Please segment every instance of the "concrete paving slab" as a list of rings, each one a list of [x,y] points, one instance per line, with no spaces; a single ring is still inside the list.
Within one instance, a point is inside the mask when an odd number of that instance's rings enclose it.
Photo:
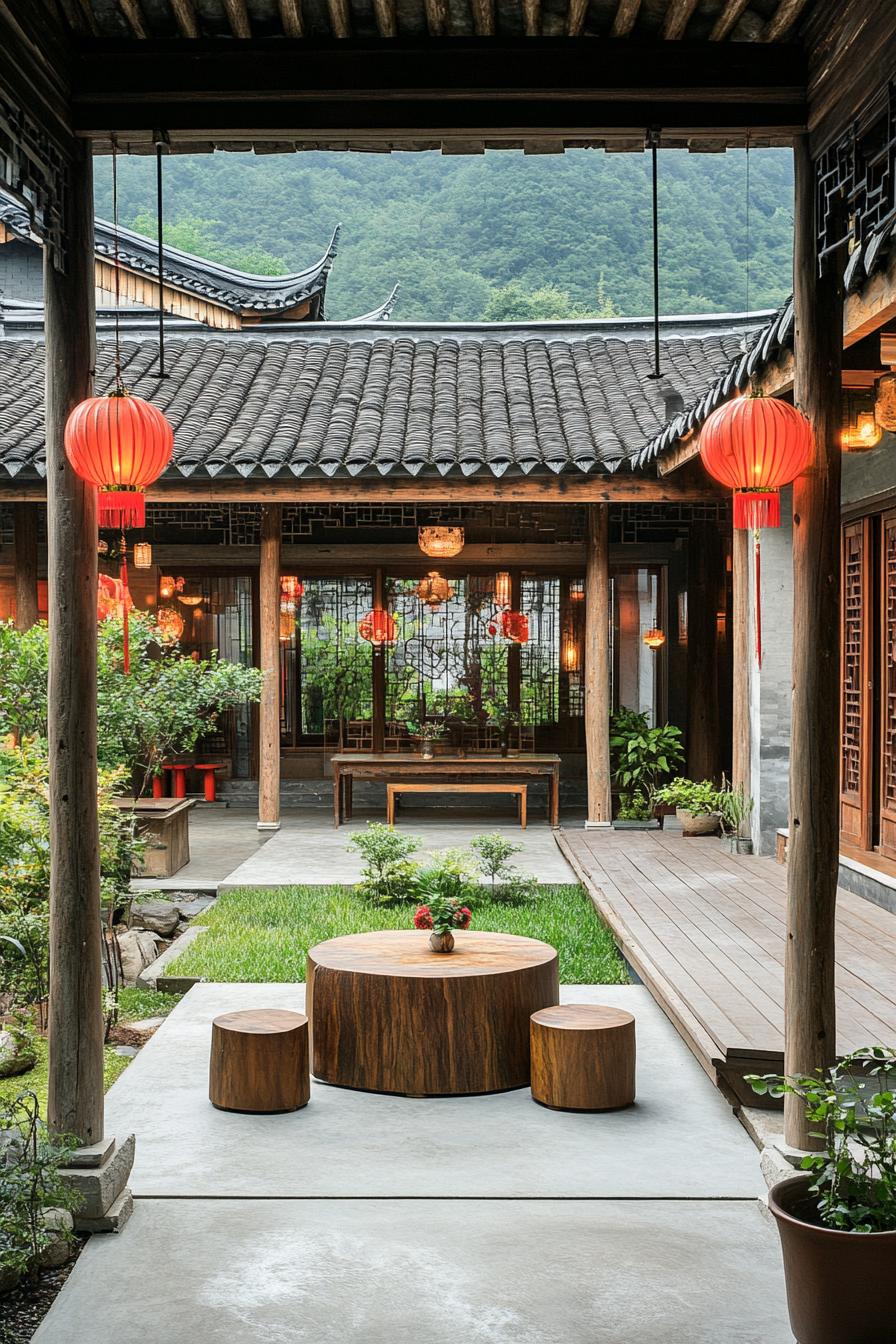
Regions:
[[[272,835],[264,846],[254,851],[220,883],[220,890],[236,887],[265,887],[297,884],[357,883],[361,875],[361,856],[347,846],[352,835],[367,828],[363,818],[336,828],[327,814],[309,812],[285,817],[282,829]],[[473,836],[497,830],[523,848],[512,860],[517,869],[532,874],[542,883],[569,883],[578,881],[555,841],[553,832],[545,821],[534,820],[523,832],[515,822],[487,817],[462,819],[432,816],[432,811],[415,816],[409,812],[403,813],[400,830],[423,840],[419,856],[423,860],[435,850],[468,845]]]
[[[314,1084],[310,1106],[292,1115],[249,1116],[218,1112],[206,1100],[211,1018],[224,1011],[261,1006],[304,1008],[304,985],[203,984],[194,986],[113,1087],[107,1097],[107,1129],[112,1133],[138,1132],[137,1156],[130,1183],[137,1196],[244,1197],[440,1197],[448,1184],[453,1196],[473,1198],[756,1198],[764,1189],[754,1146],[647,991],[639,986],[572,986],[562,988],[563,1001],[588,1001],[625,1006],[637,1017],[638,1099],[633,1109],[599,1115],[560,1113],[535,1105],[527,1089],[485,1097],[414,1099],[370,1094]]]
[[[216,1344],[303,1344],[562,1344],[790,1344],[776,1236],[752,1204],[518,1201],[140,1201],[122,1238],[93,1238],[35,1338],[35,1344]],[[462,1145],[452,1154],[438,1137],[427,1154],[448,1187],[466,1160]]]

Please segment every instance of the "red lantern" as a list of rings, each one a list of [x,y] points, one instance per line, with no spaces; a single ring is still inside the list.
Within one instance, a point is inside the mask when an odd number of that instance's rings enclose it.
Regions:
[[[733,524],[738,528],[778,527],[780,523],[780,489],[790,483],[804,471],[810,459],[813,446],[813,433],[808,419],[797,409],[785,402],[759,395],[740,397],[723,404],[709,416],[701,432],[700,456],[708,472],[716,479],[734,490]]]
[[[128,589],[124,585],[121,580],[104,574],[99,574],[98,580],[97,616],[100,622],[114,616],[121,616],[127,611],[133,609],[133,602]]]
[[[64,439],[67,456],[75,473],[99,490],[98,526],[120,529],[145,526],[145,489],[161,475],[170,460],[173,447],[173,430],[161,411],[143,399],[118,390],[108,396],[87,399],[74,408],[66,425]]]
[[[501,627],[503,636],[512,642],[520,644],[527,643],[529,638],[529,624],[527,614],[506,610],[501,613]]]
[[[281,602],[290,604],[294,606],[302,598],[304,591],[304,586],[298,578],[293,576],[282,576],[280,582]]]
[[[359,636],[376,647],[380,647],[386,644],[394,644],[398,636],[398,625],[394,617],[387,611],[381,608],[376,608],[358,623]]]

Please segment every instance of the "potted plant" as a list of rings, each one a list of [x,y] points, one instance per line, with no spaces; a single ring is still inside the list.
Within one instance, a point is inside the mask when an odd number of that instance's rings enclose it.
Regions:
[[[430,721],[425,721],[421,723],[409,723],[408,726],[413,735],[420,741],[422,758],[426,760],[434,759],[434,743],[443,736],[444,728],[443,724]]]
[[[498,700],[488,700],[483,705],[487,718],[487,722],[497,727],[499,732],[500,752],[502,757],[507,757],[509,753],[510,737],[512,729],[519,727],[521,720],[520,714],[516,711],[509,708],[506,702]]]
[[[732,853],[749,854],[753,853],[753,843],[749,831],[749,822],[754,804],[753,799],[745,796],[742,787],[732,788],[723,777],[723,786],[718,795],[718,813],[722,829],[723,841]]]
[[[418,929],[431,931],[430,943],[434,951],[446,953],[454,949],[453,929],[468,929],[471,921],[471,911],[467,903],[476,888],[477,878],[470,855],[464,850],[449,849],[433,854],[433,864],[419,874],[417,885],[417,899],[421,902],[414,914],[414,926]]]
[[[657,788],[684,760],[681,730],[669,724],[653,728],[648,727],[646,715],[620,708],[612,717],[610,732],[611,767],[620,798],[618,820],[645,823],[653,818],[654,797]]]
[[[624,829],[639,830],[658,829],[660,824],[654,815],[654,806],[641,792],[630,795],[626,794],[620,795],[617,813],[612,823],[614,829]]]
[[[654,798],[657,803],[673,806],[685,836],[695,836],[715,834],[719,828],[719,791],[713,782],[708,780],[697,782],[684,777],[677,777],[655,793]]]
[[[894,1337],[893,1271],[896,1260],[896,1095],[890,1083],[896,1070],[896,1054],[881,1047],[866,1047],[848,1056],[825,1073],[812,1077],[748,1077],[755,1092],[778,1097],[788,1093],[802,1099],[823,1149],[802,1159],[802,1172],[778,1182],[769,1192],[769,1204],[781,1238],[791,1328],[801,1344],[876,1344]]]

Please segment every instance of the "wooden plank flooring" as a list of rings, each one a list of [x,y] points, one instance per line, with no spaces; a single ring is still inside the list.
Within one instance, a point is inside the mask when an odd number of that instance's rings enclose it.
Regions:
[[[752,1096],[741,1083],[744,1073],[775,1071],[783,1066],[783,1044],[786,869],[769,858],[730,855],[716,839],[685,838],[673,832],[566,831],[559,832],[557,840],[634,969],[663,1007],[711,1077],[744,1101]],[[838,1050],[842,1053],[873,1043],[896,1047],[896,916],[841,888],[838,898],[837,992],[838,998]]]

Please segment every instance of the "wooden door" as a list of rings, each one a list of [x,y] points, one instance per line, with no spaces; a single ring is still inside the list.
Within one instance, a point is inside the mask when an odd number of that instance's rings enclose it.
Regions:
[[[872,739],[873,555],[871,537],[871,519],[866,517],[843,527],[842,542],[841,661],[841,762],[840,841],[864,850],[872,847]],[[894,811],[893,841],[896,845],[896,815]],[[896,543],[896,519],[894,515],[893,543]]]
[[[890,511],[881,517],[881,662],[880,727],[880,853],[896,859],[896,511]]]

